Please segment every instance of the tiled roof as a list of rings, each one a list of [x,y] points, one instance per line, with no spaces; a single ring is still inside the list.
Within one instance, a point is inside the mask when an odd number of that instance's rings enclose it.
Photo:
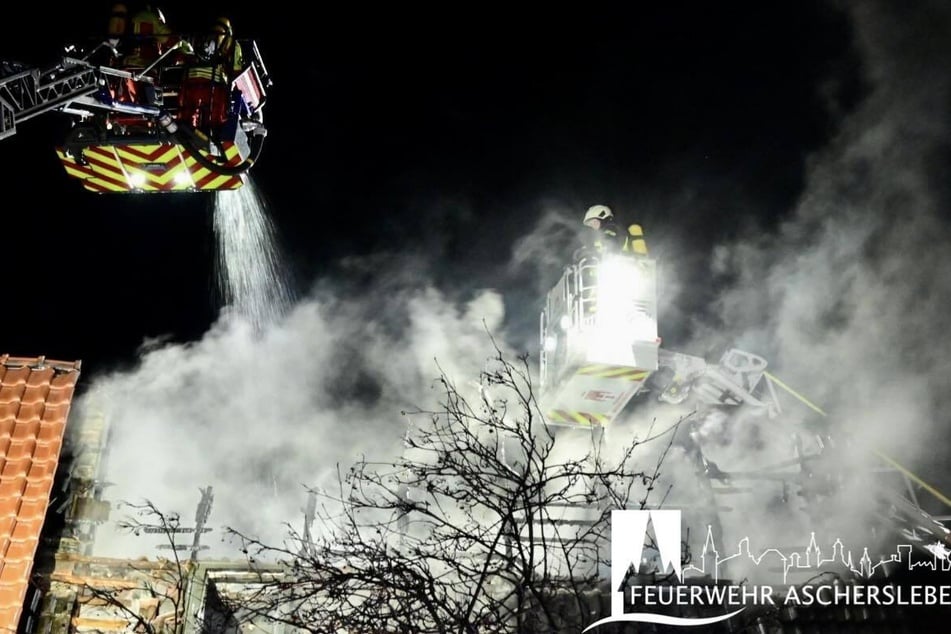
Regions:
[[[0,633],[15,632],[23,604],[61,450],[67,417],[80,369],[80,362],[49,361],[44,358],[18,358],[0,354]]]

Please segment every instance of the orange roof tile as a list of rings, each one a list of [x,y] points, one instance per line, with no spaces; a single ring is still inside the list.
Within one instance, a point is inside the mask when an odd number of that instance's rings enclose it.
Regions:
[[[20,358],[0,354],[0,633],[15,632],[18,624],[60,454],[68,412],[80,370],[80,362],[48,361],[44,357]]]

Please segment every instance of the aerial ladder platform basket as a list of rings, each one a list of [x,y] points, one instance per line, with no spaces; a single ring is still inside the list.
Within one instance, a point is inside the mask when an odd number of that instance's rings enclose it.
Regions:
[[[623,254],[595,254],[582,251],[548,294],[540,319],[541,347],[540,363],[541,403],[547,424],[575,427],[607,426],[615,419],[658,367],[658,350],[656,261],[650,258]]]

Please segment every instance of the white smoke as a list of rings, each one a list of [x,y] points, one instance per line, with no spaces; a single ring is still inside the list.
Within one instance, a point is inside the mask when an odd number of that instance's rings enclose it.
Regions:
[[[947,315],[951,305],[951,229],[947,221],[951,36],[951,12],[945,3],[922,3],[906,7],[873,2],[848,5],[868,94],[839,124],[837,133],[808,163],[804,190],[791,214],[776,232],[755,235],[715,248],[711,265],[715,283],[725,284],[717,297],[714,320],[698,324],[692,347],[703,350],[735,345],[768,357],[778,375],[828,412],[834,436],[851,447],[840,463],[840,476],[881,465],[874,452],[884,452],[932,480],[948,474],[929,472],[919,457],[947,434],[947,378],[951,365],[951,348],[947,334]],[[863,539],[870,515],[879,512],[872,502],[875,486],[860,477],[823,513],[844,539]],[[752,531],[763,548],[788,535],[762,498],[754,498],[736,508],[737,530]],[[765,455],[776,442],[787,442],[780,429],[745,429],[769,437],[761,446],[735,436],[733,460]],[[786,406],[802,420],[813,413],[789,398]]]
[[[674,196],[666,214],[651,213],[656,203],[640,209],[649,247],[660,256],[660,333],[691,333],[679,351],[703,356],[713,364],[726,349],[736,347],[766,357],[772,372],[826,412],[841,453],[836,471],[828,475],[838,481],[838,494],[819,506],[806,504],[793,487],[785,491],[779,479],[739,477],[720,485],[731,491],[719,497],[726,549],[736,546],[739,537],[750,536],[752,548],[805,545],[812,530],[828,529],[822,537],[840,537],[859,551],[869,545],[870,517],[881,512],[870,480],[859,475],[884,464],[876,453],[886,454],[940,487],[951,479],[941,467],[947,456],[937,448],[947,446],[947,379],[951,365],[947,315],[951,312],[951,226],[947,215],[951,104],[951,11],[946,3],[926,2],[907,7],[876,2],[847,3],[858,68],[836,70],[861,74],[862,96],[855,104],[838,104],[830,87],[844,78],[833,77],[815,89],[837,118],[830,140],[807,159],[800,198],[775,230],[762,230],[741,213],[722,221],[733,222],[741,238],[714,246],[709,260],[699,261],[696,252],[678,253],[671,240],[651,239],[670,232],[644,218],[696,218],[676,212],[681,201]],[[821,418],[808,406],[780,390],[785,412],[776,422],[741,416],[728,421],[705,419],[697,431],[718,468],[748,474],[795,459],[792,431],[805,423],[819,423]],[[675,448],[666,459],[658,489],[673,485],[666,503],[698,506],[710,498],[696,483],[705,481],[695,458]],[[577,205],[566,213],[554,205],[532,234],[519,243],[515,264],[544,260],[565,230],[561,216],[576,227],[585,205]],[[681,418],[683,411],[642,411],[608,432],[622,442],[647,424],[663,430]],[[715,297],[708,311],[686,310],[695,297]],[[931,509],[935,498],[922,491],[919,498]],[[704,279],[705,288],[693,288],[683,281]],[[644,446],[647,464],[659,449]],[[737,205],[745,210],[750,203],[740,191]],[[682,174],[689,189],[690,173]]]
[[[210,525],[219,529],[228,525],[278,545],[286,535],[285,521],[302,528],[305,486],[334,488],[338,463],[344,471],[359,457],[390,461],[400,454],[406,425],[401,410],[436,407],[440,392],[431,390],[441,369],[451,376],[476,378],[492,350],[488,332],[501,338],[502,302],[498,293],[484,291],[462,306],[453,305],[436,289],[422,285],[412,289],[370,287],[369,296],[386,295],[380,305],[362,298],[349,299],[323,292],[297,304],[286,317],[261,330],[244,316],[228,312],[200,340],[186,345],[168,344],[144,351],[137,367],[98,379],[78,407],[101,410],[111,425],[105,476],[111,483],[104,497],[114,502],[151,500],[161,511],[180,513],[183,527],[192,525],[200,487],[213,485],[215,496]],[[156,555],[155,545],[163,539],[119,535],[111,523],[102,528],[95,547],[100,555]],[[202,557],[237,555],[232,545],[216,546]],[[117,506],[112,521],[127,515]],[[389,262],[397,267],[413,263]]]

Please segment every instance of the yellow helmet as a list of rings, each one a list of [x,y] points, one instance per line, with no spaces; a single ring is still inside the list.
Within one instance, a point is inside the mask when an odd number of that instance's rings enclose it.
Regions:
[[[213,32],[222,34],[231,35],[232,33],[232,26],[229,18],[225,17],[219,17],[215,22],[213,28]]]

